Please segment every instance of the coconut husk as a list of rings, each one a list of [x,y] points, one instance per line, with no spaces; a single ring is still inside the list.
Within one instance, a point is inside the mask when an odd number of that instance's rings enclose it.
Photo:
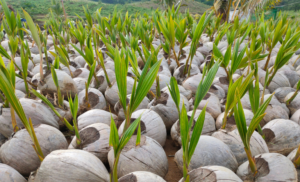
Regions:
[[[13,168],[5,164],[1,164],[0,162],[0,181],[3,182],[27,182],[27,180],[17,171]]]
[[[210,135],[214,132],[216,131],[215,121],[213,117],[207,112],[205,114],[205,118],[203,127],[201,135]],[[174,124],[171,129],[171,136],[174,141],[180,146],[182,145],[180,130],[180,123],[178,119]],[[196,110],[193,121],[192,128],[192,132],[189,134],[192,135],[193,129],[196,122],[202,110]],[[193,111],[189,111],[189,112],[187,113],[189,120],[191,116]]]
[[[255,162],[257,166],[258,171],[254,178],[254,176],[253,175],[249,167],[249,163],[248,161],[239,166],[238,170],[237,171],[237,175],[243,180],[249,182],[256,182],[277,181],[291,181],[296,182],[297,180],[297,172],[292,162],[286,157],[280,154],[276,153],[264,153],[266,154],[262,154],[255,156]]]
[[[93,154],[100,159],[103,163],[107,163],[108,162],[107,157],[107,155],[110,149],[109,144],[110,128],[108,125],[101,123],[97,123],[90,125],[80,130],[79,133],[81,139],[81,143],[79,146],[76,141],[76,137],[73,138],[68,148],[69,149],[81,149],[89,152]]]
[[[150,172],[142,171],[137,171],[128,174],[118,179],[119,182],[167,182],[164,179],[157,175]]]
[[[274,152],[279,153],[284,155],[288,155],[291,151],[298,147],[298,146],[300,142],[300,126],[296,123],[290,120],[282,119],[275,119],[266,124],[262,129],[265,136],[265,140],[267,144],[270,151],[270,152]]]
[[[204,166],[206,167],[201,167],[193,170],[189,172],[190,180],[190,182],[214,182],[220,182],[227,181],[242,182],[242,180],[233,172],[229,169],[221,166]],[[178,182],[184,182],[183,178]]]
[[[31,176],[31,179],[28,181],[41,182],[85,182],[90,182],[94,181],[101,182],[109,182],[109,174],[107,170],[101,161],[97,157],[90,153],[82,150],[68,149],[70,150],[57,150],[52,152],[45,158],[40,167],[36,173],[35,176]]]
[[[282,87],[280,88],[279,88],[274,91],[275,95],[279,102],[280,101],[282,103],[284,103],[284,100],[287,95],[292,92],[295,92],[296,90],[296,89],[289,87]]]
[[[213,137],[209,136],[202,135],[197,145],[189,166],[189,171],[196,169],[202,166],[206,166],[215,165],[222,166],[226,167],[231,170],[235,172],[238,167],[238,164],[236,159],[234,155],[228,146],[220,140]],[[183,160],[182,158],[183,154],[183,150],[181,149],[175,153],[175,159],[174,159],[177,164],[177,165],[182,172],[183,169]]]
[[[80,130],[92,124],[97,123],[102,123],[106,124],[110,126],[111,121],[111,117],[115,120],[113,121],[118,121],[118,119],[116,115],[112,113],[103,110],[97,109],[93,109],[84,113],[77,118],[78,128]]]
[[[105,110],[106,108],[106,102],[105,98],[102,93],[98,90],[94,88],[89,88],[88,91],[88,103],[86,100],[86,91],[85,89],[80,92],[79,91],[78,98],[79,102],[80,112],[84,112],[91,109],[100,109]]]
[[[37,169],[41,163],[33,147],[33,142],[26,129],[22,129],[16,133],[13,137],[1,146],[0,151],[0,158],[3,163],[9,165],[15,169],[21,174],[27,176],[33,171]],[[34,128],[36,136],[38,140],[42,150],[45,157],[51,152],[55,150],[62,149],[66,149],[68,145],[67,141],[63,134],[57,129],[48,125],[40,124],[42,125],[37,126]]]
[[[132,113],[131,120],[132,123],[134,121],[141,116],[141,131],[142,135],[147,136],[155,140],[163,147],[165,144],[167,136],[166,128],[164,123],[160,116],[155,112],[151,110],[147,109],[141,109]],[[120,137],[123,133],[124,125],[125,125],[125,121],[123,121],[118,130],[119,135]]]
[[[169,92],[170,91],[166,91],[161,93],[161,97],[160,98],[156,98],[151,101],[148,106],[148,109],[150,109],[156,112],[163,120],[168,131],[169,130],[170,130],[172,126],[179,118],[178,113],[178,109],[177,111],[176,106]],[[187,111],[189,110],[189,103],[185,96],[184,97],[181,93],[180,95],[180,99],[179,108],[181,111],[183,102],[184,104],[184,105]]]
[[[214,133],[213,134],[212,136],[222,141],[227,145],[228,145],[231,150],[235,156],[239,165],[243,163],[248,160],[246,153],[244,149],[244,146],[238,131],[236,128],[234,131],[228,132],[225,130],[220,130]],[[256,155],[265,153],[269,153],[269,150],[267,145],[265,141],[260,134],[255,131],[251,137],[250,142],[250,149],[252,153],[252,155]]]
[[[120,156],[118,166],[118,170],[117,168],[119,178],[130,173],[137,171],[144,171],[151,172],[164,178],[168,171],[168,160],[164,150],[159,143],[155,140],[147,136],[141,135],[140,145],[136,146],[136,135],[134,135],[129,141],[122,151]],[[114,160],[114,152],[112,148],[108,155],[109,164],[112,169]]]

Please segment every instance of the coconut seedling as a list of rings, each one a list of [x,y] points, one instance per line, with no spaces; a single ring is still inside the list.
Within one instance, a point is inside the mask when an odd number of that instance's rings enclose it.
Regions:
[[[228,91],[227,98],[225,106],[224,116],[222,125],[222,129],[225,129],[226,127],[227,121],[229,114],[232,115],[232,108],[233,110],[235,103],[236,105],[235,92],[237,90],[239,90],[239,93],[242,99],[243,95],[244,96],[247,91],[249,84],[252,84],[252,78],[254,71],[253,71],[243,80],[243,76],[242,76],[237,80],[233,83],[232,80],[229,85]]]
[[[80,135],[78,129],[77,120],[78,106],[79,108],[78,97],[77,94],[74,99],[74,102],[70,96],[69,99],[70,110],[73,117],[73,126],[76,138],[76,142],[78,146],[79,145],[81,144],[81,140]]]
[[[5,18],[5,20],[3,17],[3,22],[2,24],[7,35],[11,37],[15,37],[17,34],[19,29],[18,26],[17,22],[16,17],[13,11],[10,13],[9,9],[5,0],[1,0],[1,5],[4,12]]]
[[[300,30],[292,32],[291,28],[290,27],[287,31],[285,38],[277,54],[277,56],[274,64],[270,72],[270,76],[267,81],[266,85],[269,86],[272,80],[280,68],[282,68],[289,60],[293,55],[300,47],[300,43],[298,42],[300,38]]]
[[[23,44],[22,42],[20,54],[21,58],[22,68],[22,77],[24,81],[25,85],[26,93],[28,98],[29,97],[30,99],[30,94],[29,87],[27,81],[28,71],[29,55],[30,54],[29,51],[27,51],[25,52],[24,42]]]
[[[192,38],[191,46],[188,58],[186,61],[185,65],[184,74],[188,74],[188,78],[190,75],[191,63],[196,53],[197,48],[199,43],[199,41],[204,30],[210,20],[211,16],[212,18],[212,13],[211,13],[206,17],[206,11],[201,17],[198,24],[196,26],[194,23],[193,29],[192,27],[190,35]],[[191,60],[190,63],[189,62],[189,60]],[[212,60],[211,62],[213,62]],[[189,64],[189,68],[188,67]]]
[[[201,101],[205,96],[209,89],[213,81],[219,67],[219,63],[215,63],[215,64],[207,73],[206,77],[203,76],[201,81],[197,89],[195,98],[194,107],[190,121],[188,118],[187,112],[183,104],[181,112],[179,108],[180,100],[180,95],[178,86],[176,80],[172,76],[170,83],[169,90],[171,94],[172,98],[176,105],[177,110],[178,110],[180,126],[180,132],[182,144],[183,156],[183,175],[184,181],[190,182],[190,178],[188,173],[189,165],[191,161],[194,152],[200,138],[201,133],[203,128],[205,117],[206,107],[204,107],[199,116],[194,126],[193,132],[191,136],[190,135],[191,130],[193,123],[193,119],[198,106]]]
[[[292,96],[286,101],[286,105],[289,105],[295,98],[298,94],[298,92],[300,89],[300,80],[299,80],[296,87],[296,90]]]
[[[84,49],[84,43],[87,38],[87,34],[86,31],[81,22],[78,22],[77,24],[77,28],[75,28],[72,22],[69,22],[70,26],[70,31],[73,36],[77,39],[80,44],[80,50],[83,51]]]
[[[57,89],[57,93],[55,94],[54,95],[54,99],[56,94],[57,94],[57,96],[58,102],[57,100],[58,107],[63,108],[64,105],[63,100],[64,102],[64,97],[61,93],[61,91],[58,81],[57,75],[54,67],[51,67],[51,72],[53,80],[54,83]]]
[[[117,127],[116,128],[115,122],[111,116],[110,134],[109,143],[109,145],[113,147],[114,155],[114,161],[112,170],[110,174],[110,182],[118,182],[118,164],[119,160],[122,150],[128,142],[138,126],[139,126],[137,134],[136,145],[139,145],[140,143],[141,134],[140,121],[140,117],[133,122],[125,131],[121,137],[120,139],[119,137]]]
[[[250,146],[250,140],[253,133],[257,127],[258,127],[260,122],[263,118],[265,116],[264,112],[272,98],[273,95],[266,100],[258,109],[253,118],[248,128],[247,127],[246,121],[244,113],[242,103],[241,105],[239,90],[237,89],[234,94],[236,101],[237,105],[234,105],[234,116],[237,127],[238,130],[243,143],[245,152],[246,152],[249,163],[250,168],[253,175],[255,177],[258,172],[257,163],[251,153]]]
[[[50,52],[56,59],[56,57],[59,58],[60,63],[61,63],[68,68],[69,71],[72,78],[73,78],[73,74],[70,68],[70,59],[67,51],[63,45],[59,45],[61,46],[59,47],[55,45],[54,44],[55,49],[57,53],[57,54],[51,51]]]
[[[15,94],[14,89],[14,83],[15,77],[14,72],[14,68],[12,67],[13,71],[11,69],[9,73],[5,68],[1,62],[0,67],[0,75],[2,80],[0,83],[0,89],[4,94],[6,98],[10,104],[10,107],[14,109],[12,112],[15,111],[21,120],[23,124],[31,138],[34,143],[33,147],[35,150],[40,160],[42,161],[44,157],[44,155],[42,151],[38,141],[36,137],[32,123],[31,118],[27,119],[27,118],[23,109],[23,108]],[[16,127],[16,123],[14,123],[13,126],[14,129],[18,129]],[[12,117],[14,114],[13,112]],[[12,62],[11,65],[13,65]]]

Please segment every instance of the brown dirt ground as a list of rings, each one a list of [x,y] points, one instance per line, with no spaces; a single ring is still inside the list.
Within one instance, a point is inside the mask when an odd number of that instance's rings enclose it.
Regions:
[[[173,140],[172,140],[170,135],[168,135],[167,138],[166,143],[164,147],[164,149],[168,158],[169,169],[167,174],[165,178],[166,181],[169,182],[177,182],[183,177],[182,174],[182,173],[177,166],[177,165],[174,160],[174,156],[176,152],[181,148],[176,146],[175,147]]]

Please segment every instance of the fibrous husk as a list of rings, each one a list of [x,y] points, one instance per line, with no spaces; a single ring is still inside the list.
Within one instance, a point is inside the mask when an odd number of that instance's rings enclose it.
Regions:
[[[246,161],[248,160],[246,153],[244,149],[244,146],[238,131],[236,128],[234,131],[228,132],[225,130],[220,130],[214,133],[213,134],[212,136],[222,141],[227,145],[228,145],[231,150],[235,156],[238,163],[240,165]],[[265,153],[269,153],[269,150],[267,145],[265,141],[260,134],[255,131],[251,137],[250,142],[250,149],[252,153],[252,155],[256,155]]]
[[[192,91],[190,90],[185,89],[183,86],[179,85],[178,86],[180,94],[184,95],[187,99],[190,99],[192,96]],[[163,92],[168,91],[168,87],[164,87],[161,91]]]
[[[164,146],[166,141],[167,135],[166,128],[164,123],[160,116],[155,112],[151,110],[147,109],[141,109],[132,113],[131,120],[132,123],[134,121],[141,116],[141,134],[145,136],[147,136],[155,140],[162,146]],[[125,123],[125,120],[120,126],[118,132],[120,136],[123,134],[124,127]]]
[[[277,88],[284,87],[291,87],[291,85],[288,79],[282,72],[278,72],[274,77],[267,88],[268,88],[270,92],[274,92]],[[260,78],[260,82],[263,86],[265,83],[265,75]]]
[[[270,152],[274,152],[279,153],[285,155],[287,155],[299,145],[300,141],[300,126],[296,123],[290,120],[282,119],[275,119],[266,124],[262,129],[265,136],[265,140],[267,144],[270,151]]]
[[[124,176],[117,180],[120,182],[166,182],[163,178],[153,173],[145,171],[137,171],[128,174]]]
[[[201,101],[197,108],[198,109],[203,109],[206,105],[206,112],[210,113],[213,118],[217,118],[221,113],[221,105],[219,99],[215,94],[211,93],[208,92],[205,96]],[[191,98],[189,102],[192,110],[194,108],[194,104],[195,98]]]
[[[120,103],[120,101],[119,101],[115,104],[114,109],[114,111],[117,113],[119,121],[120,120],[124,120],[125,118],[125,116],[123,108]],[[140,104],[137,108],[136,110],[145,109],[147,108],[149,103],[150,103],[150,100],[146,97],[144,97],[144,98]],[[127,105],[129,102],[131,97],[131,93],[130,95],[127,95]]]
[[[276,153],[264,153],[266,154],[262,154],[255,156],[255,162],[257,166],[258,171],[255,177],[253,177],[253,175],[251,171],[249,166],[249,162],[247,161],[238,167],[237,174],[242,180],[249,182],[258,182],[285,181],[296,182],[297,180],[297,172],[292,162],[286,157],[280,154]]]
[[[300,109],[300,94],[296,94],[298,95],[293,99],[293,101],[288,104],[287,105],[287,106],[289,109],[292,115],[299,109]],[[285,97],[284,102],[286,102],[292,97],[295,92],[291,92]]]
[[[226,95],[228,91],[229,82],[227,78],[227,76],[222,76],[224,77],[215,77],[214,81],[213,82],[214,85],[217,85],[221,87],[225,92]]]
[[[185,80],[187,76],[187,71],[185,75],[184,72],[186,65],[182,65],[175,70],[173,75],[180,85],[184,80]],[[191,67],[190,72],[190,76],[196,75],[200,73],[200,71],[198,67],[197,66],[197,65],[192,64]],[[186,68],[189,68],[189,65],[187,65],[188,67]]]
[[[106,91],[105,92],[105,97],[108,102],[112,105],[114,106],[119,100],[119,94],[118,96],[119,92],[118,87],[116,82],[111,86],[113,87],[107,87]],[[134,85],[134,81],[135,82],[133,78],[127,76],[127,94],[131,94]],[[137,82],[136,84],[138,84]]]
[[[33,142],[26,129],[22,129],[16,133],[13,137],[1,146],[0,151],[0,158],[2,162],[12,167],[16,170],[23,175],[29,175],[33,171],[37,169],[41,163],[33,147]],[[55,150],[62,149],[67,149],[68,145],[67,141],[63,134],[57,129],[53,127],[46,125],[42,124],[34,128],[36,136],[43,152],[44,156],[47,156],[51,152]]]
[[[108,86],[107,80],[106,79],[105,74],[103,70],[100,70],[97,74],[96,76],[98,81],[99,81],[99,83],[94,79],[92,83],[92,87],[94,87],[98,86],[98,88],[97,89],[101,91],[103,93],[104,93]],[[107,73],[109,79],[111,84],[113,84],[116,80],[115,73],[114,71],[110,69],[106,69]]]
[[[50,153],[43,161],[40,167],[36,173],[35,176],[31,176],[31,181],[38,182],[95,182],[109,182],[109,174],[103,163],[95,156],[92,154],[82,150],[70,149],[68,150],[57,150]]]
[[[25,114],[27,118],[31,118],[33,125],[44,124],[46,124],[52,126],[59,129],[59,125],[57,121],[48,108],[43,104],[38,101],[37,101],[30,99],[25,98],[21,98],[19,101],[23,107]],[[0,129],[0,133],[4,135],[6,138],[10,137],[13,132],[11,117],[11,112],[10,108],[2,108],[2,114],[0,117],[0,125],[1,125]],[[16,121],[18,127],[24,127],[23,123],[21,121],[16,113],[15,114]]]
[[[235,129],[236,129],[236,125],[234,117],[234,115],[233,115],[229,117],[227,115],[227,121],[226,128],[224,129],[231,131]],[[249,126],[251,121],[252,120],[254,115],[251,111],[247,109],[243,109],[246,121],[247,126]],[[224,118],[224,114],[225,114],[224,112],[222,113],[217,117],[216,122],[216,128],[219,129],[222,127],[223,120]]]
[[[86,63],[85,59],[81,56],[77,56],[74,60],[75,63],[78,63],[76,64],[83,68],[84,67]]]
[[[151,172],[164,178],[168,171],[168,160],[164,150],[160,144],[155,140],[147,136],[141,135],[140,145],[136,146],[136,135],[134,135],[125,146],[120,155],[118,166],[118,176],[119,178],[132,172],[139,171],[146,171]],[[113,168],[114,158],[114,151],[115,150],[111,149],[108,155],[108,159],[110,167]]]
[[[88,91],[88,102],[87,104],[86,99],[86,91],[85,89],[81,91],[78,95],[79,105],[81,110],[96,109],[101,109],[105,110],[106,108],[106,102],[105,98],[102,93],[98,90],[94,88],[89,88]],[[90,107],[88,107],[88,104],[89,102]]]
[[[77,88],[78,92],[79,93],[83,91],[86,87],[86,85],[85,85],[87,81],[86,79],[79,77],[75,78],[73,78],[73,80]]]
[[[77,118],[78,128],[80,130],[92,124],[97,123],[102,123],[106,124],[110,126],[111,120],[111,116],[116,122],[117,120],[117,116],[114,114],[103,110],[97,109],[93,109],[91,110],[90,110],[81,115]]]
[[[170,130],[173,124],[179,119],[178,112],[178,111],[174,102],[171,96],[169,91],[166,91],[161,93],[161,97],[160,98],[156,98],[151,101],[148,106],[148,109],[150,109],[154,111],[158,114],[160,115],[160,116],[163,120],[168,131],[169,130]],[[189,103],[185,96],[184,97],[181,93],[180,95],[180,99],[179,108],[181,111],[183,103],[187,111],[189,110]]]
[[[70,96],[74,97],[78,92],[78,90],[75,83],[71,77],[66,73],[64,71],[58,70],[56,69],[55,71],[58,79],[58,83],[61,91],[61,93],[66,99],[69,95]],[[38,87],[42,94],[46,95],[48,94],[52,94],[57,92],[57,89],[52,78],[52,74],[48,74],[44,79],[43,82],[39,82]]]
[[[291,120],[295,122],[300,125],[300,109],[298,110],[291,116],[290,120]]]
[[[292,70],[283,70],[285,71],[280,71],[277,73],[283,73],[288,79],[290,83],[291,87],[295,87],[293,86],[296,85],[300,79],[300,77],[298,73],[296,71]]]
[[[209,136],[202,135],[197,145],[189,166],[189,170],[192,171],[190,170],[196,169],[202,166],[217,165],[226,167],[235,172],[238,167],[238,164],[236,159],[234,155],[228,146],[220,140],[213,137]],[[175,161],[177,165],[182,172],[183,169],[183,162],[182,155],[183,157],[183,152],[182,147],[180,150],[175,153]]]
[[[277,105],[275,105],[269,104],[267,107],[266,111],[265,109],[265,114],[266,114],[262,120],[260,124],[262,125],[260,126],[263,126],[267,124],[269,122],[275,119],[289,119],[289,117],[287,113],[281,106]]]
[[[236,182],[242,182],[242,180],[231,170],[225,167],[221,166],[203,166],[205,167],[200,167],[189,172],[190,180],[190,182],[223,182],[227,181]],[[184,182],[183,178],[178,182]]]
[[[216,131],[215,121],[213,117],[207,112],[205,114],[205,118],[203,127],[201,135],[210,135],[214,132]],[[171,129],[171,136],[174,141],[180,145],[182,145],[181,137],[180,132],[180,123],[178,119],[174,124]],[[193,121],[192,127],[192,131],[193,131],[194,126],[202,110],[196,110]],[[189,120],[191,116],[193,111],[189,111],[189,112],[187,113]],[[192,135],[192,133],[191,131],[190,135]]]
[[[193,91],[191,92],[194,94],[195,94],[197,90],[197,88],[202,78],[202,74],[200,72],[199,74],[192,76],[188,78],[184,81],[183,80],[182,86],[187,90]]]
[[[88,69],[84,68],[78,68],[80,69],[76,69],[73,73],[73,78],[83,78],[87,80],[89,76],[90,71]]]
[[[16,76],[15,79],[15,89],[19,90],[25,93],[26,93],[26,90],[24,80]],[[28,83],[29,88],[31,88],[31,87]]]
[[[277,98],[273,96],[269,104],[272,105],[277,105],[281,107],[285,110],[288,115],[290,114],[290,110],[289,109],[286,105],[285,103],[280,103],[277,99]],[[264,97],[264,102],[272,95],[270,94],[266,94]]]
[[[27,180],[17,171],[13,168],[5,164],[1,164],[0,162],[0,181],[3,182],[27,182]]]
[[[214,94],[220,99],[224,99],[226,95],[225,96],[225,92],[220,86],[216,85],[211,85],[210,90],[209,88],[209,92]]]
[[[170,71],[168,67],[166,66],[161,65],[159,69],[158,74],[160,74],[170,77],[172,76]]]
[[[289,87],[281,87],[277,89],[273,92],[276,94],[274,94],[278,100],[279,101],[282,103],[283,103],[285,98],[289,93],[297,91],[296,90],[296,89]]]
[[[108,125],[101,123],[96,123],[91,125],[90,125],[80,130],[79,133],[81,141],[80,145],[78,145],[76,141],[76,137],[73,138],[68,148],[69,149],[81,149],[89,152],[93,154],[100,159],[103,163],[107,163],[108,162],[107,158],[107,154],[108,154],[110,148],[109,145],[110,127]]]

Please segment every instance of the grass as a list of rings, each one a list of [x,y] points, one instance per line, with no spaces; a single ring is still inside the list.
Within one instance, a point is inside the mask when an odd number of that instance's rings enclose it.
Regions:
[[[84,12],[82,6],[89,8],[90,12],[94,12],[98,9],[102,7],[102,12],[101,10],[102,15],[107,16],[113,12],[116,7],[118,12],[124,12],[128,11],[129,15],[133,15],[137,13],[146,14],[151,15],[152,11],[163,7],[156,1],[158,0],[154,0],[143,2],[137,2],[125,4],[121,5],[121,4],[116,5],[112,4],[98,3],[93,1],[85,0],[65,0],[64,3],[67,15],[71,18],[76,18],[76,14],[82,17],[84,16]],[[43,21],[47,19],[47,15],[51,6],[51,0],[7,0],[7,3],[13,7],[17,12],[22,12],[22,8],[26,10],[33,18],[36,21]],[[184,2],[189,6],[182,7],[180,11],[183,12],[188,8],[192,14],[203,14],[206,10],[210,8],[210,6],[204,4],[199,2],[193,1]]]

